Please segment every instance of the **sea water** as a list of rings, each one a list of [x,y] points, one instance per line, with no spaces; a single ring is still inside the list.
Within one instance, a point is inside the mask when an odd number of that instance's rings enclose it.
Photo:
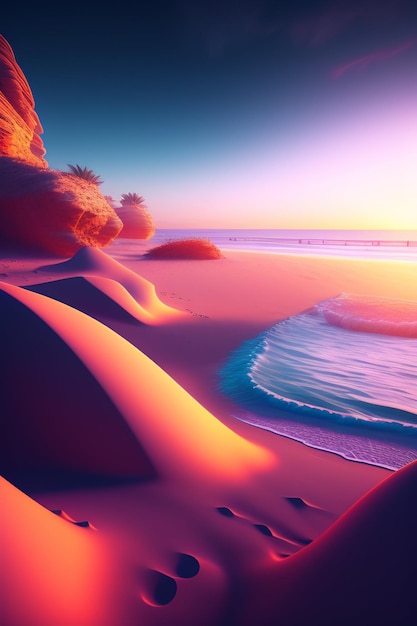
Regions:
[[[296,439],[314,447],[334,452],[347,458],[395,469],[417,458],[417,303],[383,298],[342,294],[337,297],[319,303],[310,310],[282,321],[249,342],[232,354],[220,373],[222,391],[234,399],[241,410],[236,411],[235,417],[269,430]]]
[[[293,254],[347,257],[352,257],[366,259],[383,259],[417,261],[417,231],[360,230],[270,229],[157,229],[149,244],[155,246],[170,240],[192,237],[201,237],[209,239],[223,251],[238,250],[279,254]]]
[[[343,294],[338,297],[318,304],[310,311],[280,322],[268,331],[244,344],[232,355],[220,372],[220,389],[234,399],[239,407],[233,416],[257,426],[347,458],[396,470],[417,457],[417,303]],[[192,237],[208,238],[223,251],[236,250],[263,253],[417,262],[417,231],[359,230],[251,229],[157,229],[149,244],[153,246],[170,240]]]

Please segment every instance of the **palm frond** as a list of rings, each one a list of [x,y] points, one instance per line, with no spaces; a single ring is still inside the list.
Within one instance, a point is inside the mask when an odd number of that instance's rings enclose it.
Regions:
[[[75,165],[67,164],[70,169],[72,174],[81,178],[98,186],[103,183],[99,176],[94,174],[93,170],[89,169],[86,167],[82,168],[77,164]]]
[[[127,194],[122,194],[121,203],[124,206],[143,206],[144,200],[144,198],[135,193],[125,193]]]

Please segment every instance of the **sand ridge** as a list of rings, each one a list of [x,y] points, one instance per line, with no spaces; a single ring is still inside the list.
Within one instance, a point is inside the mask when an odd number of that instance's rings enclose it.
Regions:
[[[385,283],[377,277],[385,270],[376,264],[337,263],[299,259],[260,259],[258,255],[235,254],[212,265],[198,262],[146,262],[125,250],[126,268],[102,251],[88,250],[72,260],[56,263],[33,274],[33,259],[21,283],[29,288],[1,283],[3,337],[10,349],[1,354],[14,369],[2,384],[8,391],[8,419],[19,406],[22,427],[14,430],[10,441],[25,443],[26,469],[44,469],[40,483],[24,492],[4,479],[0,484],[8,515],[2,516],[1,543],[7,547],[2,574],[2,610],[5,626],[164,626],[176,624],[210,626],[356,624],[414,623],[416,615],[410,572],[403,554],[415,555],[415,462],[396,473],[352,462],[233,420],[230,403],[218,394],[214,374],[230,347],[290,310],[298,311],[336,292],[369,290],[384,297],[401,290],[414,298],[413,288],[400,283],[401,267],[392,268]],[[135,304],[147,311],[155,297],[179,314],[150,325]],[[255,277],[267,269],[282,280],[271,292],[271,276]],[[64,486],[59,480],[63,470],[78,479]],[[41,482],[46,471],[59,479],[48,486]],[[196,317],[185,309],[198,310],[207,317]]]

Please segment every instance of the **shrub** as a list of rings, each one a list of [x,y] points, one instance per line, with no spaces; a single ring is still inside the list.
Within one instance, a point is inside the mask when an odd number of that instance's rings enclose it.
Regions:
[[[218,259],[222,258],[221,251],[209,239],[197,238],[189,238],[191,239],[172,240],[153,248],[149,250],[146,256],[157,259],[194,259],[205,260]]]

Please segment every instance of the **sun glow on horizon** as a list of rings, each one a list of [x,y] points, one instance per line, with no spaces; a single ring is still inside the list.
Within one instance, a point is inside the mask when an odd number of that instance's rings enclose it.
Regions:
[[[348,119],[337,119],[294,137],[283,146],[275,136],[267,144],[254,146],[251,152],[230,161],[218,162],[200,172],[196,170],[187,182],[177,180],[166,189],[160,187],[153,198],[149,197],[149,205],[154,207],[154,217],[159,228],[181,226],[215,228],[333,228],[356,229],[417,229],[417,223],[417,117],[410,101],[406,107],[397,105],[376,113],[372,106],[366,111],[357,112]]]

